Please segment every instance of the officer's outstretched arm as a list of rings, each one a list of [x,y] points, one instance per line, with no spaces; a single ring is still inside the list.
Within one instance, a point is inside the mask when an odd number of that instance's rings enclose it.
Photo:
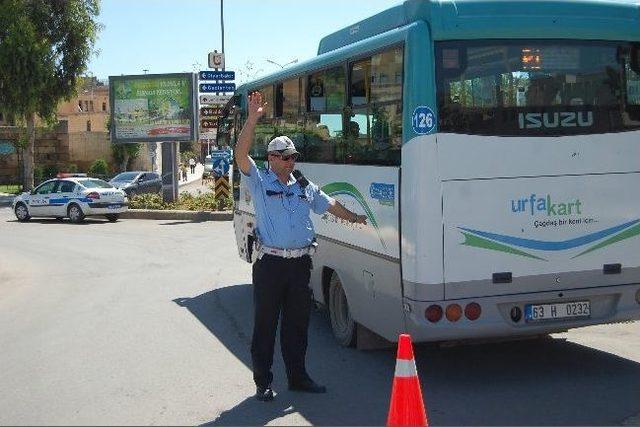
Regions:
[[[249,95],[248,104],[248,117],[238,138],[238,142],[234,151],[235,160],[242,172],[246,175],[250,174],[251,165],[249,153],[255,134],[255,130],[257,122],[264,112],[264,107],[267,104],[262,102],[262,96],[259,92],[255,92]]]
[[[337,217],[348,221],[352,223],[367,224],[367,219],[366,215],[359,215],[351,211],[344,207],[341,203],[334,199],[332,203],[330,203],[328,210],[330,213]]]

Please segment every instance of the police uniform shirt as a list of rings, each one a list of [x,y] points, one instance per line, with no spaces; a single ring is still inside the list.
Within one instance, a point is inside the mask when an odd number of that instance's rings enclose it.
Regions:
[[[308,247],[312,242],[315,234],[310,215],[311,210],[317,214],[323,214],[328,210],[333,199],[327,195],[311,182],[303,189],[290,174],[289,181],[286,185],[281,183],[275,173],[270,170],[259,170],[251,157],[250,175],[244,175],[251,194],[256,216],[257,229],[259,238],[263,245],[274,248],[293,249]]]

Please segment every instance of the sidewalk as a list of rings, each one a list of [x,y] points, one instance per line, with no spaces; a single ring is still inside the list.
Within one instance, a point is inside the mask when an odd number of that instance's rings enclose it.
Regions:
[[[195,173],[191,175],[189,167],[187,165],[187,179],[186,181],[180,180],[179,183],[179,187],[195,182],[193,181],[201,180],[204,172],[204,165],[200,163],[197,163],[195,167]]]

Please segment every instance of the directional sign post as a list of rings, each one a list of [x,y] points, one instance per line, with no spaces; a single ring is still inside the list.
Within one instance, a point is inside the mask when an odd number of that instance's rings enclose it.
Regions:
[[[231,99],[232,95],[217,95],[203,94],[199,96],[200,104],[205,105],[216,105],[225,104]]]
[[[201,119],[200,124],[201,128],[206,129],[211,129],[216,128],[218,127],[218,123],[217,119]]]
[[[214,117],[218,116],[222,114],[222,108],[220,107],[201,107],[200,110],[200,115],[202,118],[207,117]]]
[[[200,92],[208,93],[217,92],[233,92],[237,89],[235,83],[200,83],[199,88]]]
[[[199,71],[199,80],[235,80],[235,71]]]

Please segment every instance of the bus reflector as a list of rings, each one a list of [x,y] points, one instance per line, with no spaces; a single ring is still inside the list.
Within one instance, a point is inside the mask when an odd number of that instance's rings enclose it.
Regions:
[[[462,309],[460,305],[458,304],[451,304],[446,307],[446,311],[445,315],[448,321],[455,322],[459,320],[462,316]]]
[[[476,320],[480,317],[481,313],[481,306],[477,303],[474,302],[472,303],[467,304],[464,311],[466,318],[472,321]]]
[[[442,308],[438,305],[430,305],[425,311],[425,316],[427,320],[433,323],[435,323],[441,320],[443,313],[443,312]]]

